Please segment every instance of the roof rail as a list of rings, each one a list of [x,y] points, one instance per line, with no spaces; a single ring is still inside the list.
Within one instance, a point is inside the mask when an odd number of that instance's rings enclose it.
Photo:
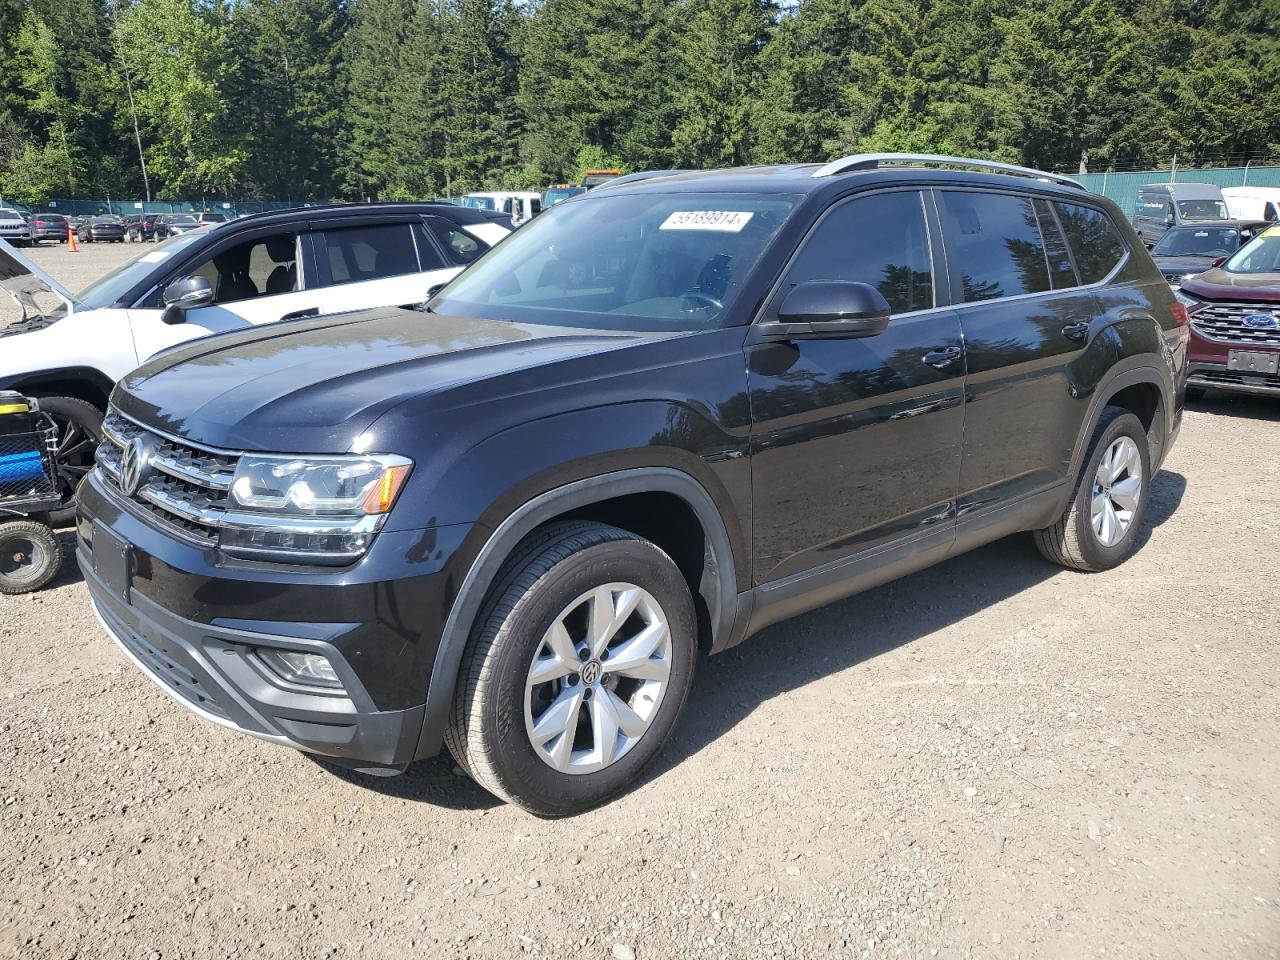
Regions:
[[[607,187],[611,188],[635,183],[659,177],[673,176],[697,171],[691,168],[684,168],[680,169],[656,169],[619,175],[591,189],[591,193]]]
[[[811,175],[816,178],[832,176],[849,171],[878,169],[883,164],[907,165],[912,164],[922,165],[931,164],[967,167],[1048,181],[1085,190],[1083,185],[1067,176],[995,161],[940,155],[901,153],[871,153],[851,155],[834,160],[821,167]]]

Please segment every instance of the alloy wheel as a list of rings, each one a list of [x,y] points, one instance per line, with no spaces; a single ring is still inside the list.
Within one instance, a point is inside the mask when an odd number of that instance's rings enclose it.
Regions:
[[[1114,440],[1103,454],[1096,471],[1093,486],[1091,504],[1091,523],[1094,534],[1103,547],[1112,547],[1119,543],[1129,531],[1137,511],[1142,491],[1142,461],[1137,445],[1129,436],[1121,436]]]
[[[669,685],[672,662],[672,638],[667,616],[651,594],[633,583],[613,582],[588,590],[564,608],[544,635],[526,677],[524,712],[527,736],[537,755],[549,766],[564,774],[585,774],[602,770],[624,757],[649,730]]]

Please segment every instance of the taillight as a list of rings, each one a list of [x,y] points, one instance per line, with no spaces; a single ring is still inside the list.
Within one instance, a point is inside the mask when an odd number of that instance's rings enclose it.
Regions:
[[[1175,300],[1170,306],[1171,313],[1176,325],[1180,327],[1189,325],[1189,313],[1187,307],[1182,303]]]

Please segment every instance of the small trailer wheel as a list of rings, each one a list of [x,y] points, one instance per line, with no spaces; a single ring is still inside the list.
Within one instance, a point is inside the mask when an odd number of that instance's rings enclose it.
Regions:
[[[56,576],[61,567],[63,559],[61,548],[51,528],[44,523],[23,520],[0,523],[0,594],[11,595],[32,592],[46,585]]]

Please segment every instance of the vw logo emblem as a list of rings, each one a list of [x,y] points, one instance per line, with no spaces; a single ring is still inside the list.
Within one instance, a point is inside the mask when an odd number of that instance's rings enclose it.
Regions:
[[[591,685],[597,682],[601,673],[601,665],[599,661],[593,659],[584,664],[581,671],[581,679],[584,685]]]
[[[1245,326],[1256,329],[1271,329],[1280,327],[1280,322],[1275,314],[1256,313],[1243,316],[1241,321]]]
[[[150,477],[152,446],[148,438],[142,437],[135,437],[124,447],[120,479],[122,492],[132,497],[137,491]]]

